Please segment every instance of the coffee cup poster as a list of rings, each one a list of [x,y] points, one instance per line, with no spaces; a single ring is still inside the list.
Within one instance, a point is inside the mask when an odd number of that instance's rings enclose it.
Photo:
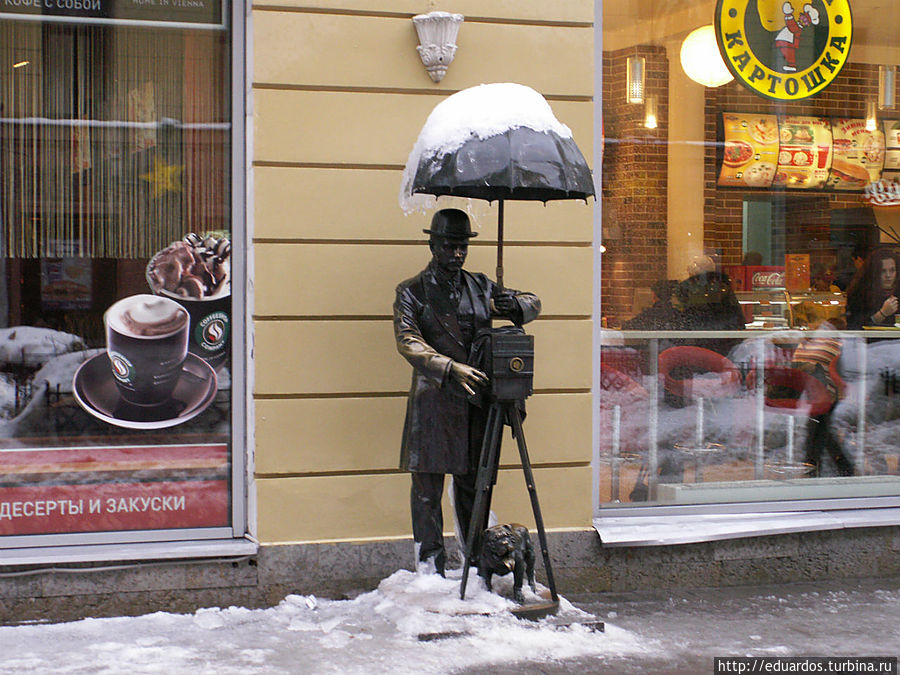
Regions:
[[[36,325],[0,329],[0,362],[7,364],[0,383],[0,463],[3,477],[0,486],[0,535],[16,535],[226,526],[230,525],[231,437],[230,347],[231,329],[231,245],[228,233],[189,233],[145,259],[127,284],[119,280],[119,297],[108,298],[109,288],[96,261],[76,266],[78,274],[70,270],[75,259],[61,259],[45,266],[46,284],[40,290],[59,312],[88,298],[100,327],[72,322],[72,332]],[[85,288],[76,294],[59,290],[63,281],[76,277]],[[35,439],[56,439],[47,447],[35,447]]]
[[[203,414],[216,400],[219,388],[219,375],[226,366],[230,353],[230,266],[231,244],[227,237],[191,233],[156,253],[146,266],[147,293],[138,293],[119,299],[104,312],[105,349],[80,365],[73,375],[72,388],[75,399],[85,412],[102,421],[125,429],[152,430],[181,425]]]

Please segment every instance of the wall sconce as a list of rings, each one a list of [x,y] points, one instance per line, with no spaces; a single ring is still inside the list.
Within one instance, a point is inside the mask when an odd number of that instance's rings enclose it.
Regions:
[[[626,98],[628,103],[636,104],[640,104],[644,102],[645,71],[645,58],[641,56],[628,57],[626,63]]]
[[[658,103],[657,96],[653,95],[648,95],[645,99],[645,110],[644,127],[648,129],[656,129],[658,126]]]
[[[706,87],[718,87],[731,81],[735,78],[728,69],[721,56],[716,41],[715,30],[712,25],[706,25],[692,31],[683,41],[680,51],[680,59],[682,68],[689,78]]]
[[[878,108],[882,109],[895,108],[896,92],[896,71],[895,66],[883,66],[879,66],[878,89]]]
[[[437,11],[426,14],[417,15],[412,18],[418,35],[419,43],[417,51],[429,75],[434,82],[440,82],[446,73],[449,65],[453,60],[457,49],[456,40],[460,25],[464,19],[463,15]]]
[[[865,127],[867,131],[874,132],[877,128],[877,106],[876,101],[870,100],[866,102],[866,110]]]

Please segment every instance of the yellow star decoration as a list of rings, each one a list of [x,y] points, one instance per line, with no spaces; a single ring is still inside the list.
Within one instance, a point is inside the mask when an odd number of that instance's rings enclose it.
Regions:
[[[154,159],[154,164],[151,171],[140,176],[141,179],[150,183],[152,187],[152,196],[155,198],[166,192],[182,192],[181,175],[184,165],[169,165],[157,156]]]

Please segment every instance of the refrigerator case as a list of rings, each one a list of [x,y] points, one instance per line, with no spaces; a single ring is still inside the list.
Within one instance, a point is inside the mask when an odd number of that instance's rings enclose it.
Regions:
[[[792,293],[783,289],[768,289],[770,290],[741,291],[736,294],[744,312],[747,329],[773,330],[794,328],[799,329],[809,329],[817,326],[821,320],[836,322],[844,318],[846,307],[846,299],[843,293],[827,292],[802,292]]]

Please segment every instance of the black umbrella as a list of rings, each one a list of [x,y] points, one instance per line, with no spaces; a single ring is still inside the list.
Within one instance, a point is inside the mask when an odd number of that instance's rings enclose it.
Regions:
[[[453,152],[426,154],[420,157],[410,188],[412,194],[445,195],[498,201],[498,248],[497,283],[503,287],[503,228],[504,200],[549,201],[567,199],[584,199],[595,194],[591,173],[583,155],[571,137],[564,137],[552,130],[540,132],[524,125],[484,138],[473,135]]]

